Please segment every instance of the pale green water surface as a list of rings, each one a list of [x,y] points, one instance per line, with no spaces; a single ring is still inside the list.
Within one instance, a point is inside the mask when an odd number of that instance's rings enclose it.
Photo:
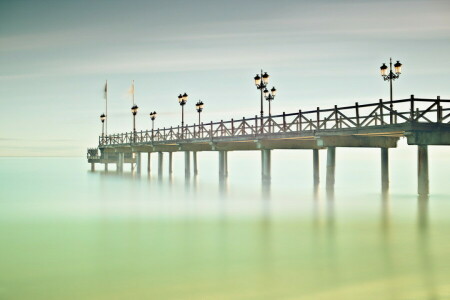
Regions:
[[[156,157],[153,158],[153,176],[118,175],[114,172],[91,172],[84,158],[0,158],[0,299],[302,299],[450,299],[450,192],[448,176],[449,162],[445,149],[433,158],[430,150],[430,166],[431,194],[429,200],[421,200],[416,197],[415,150],[411,148],[400,154],[391,153],[391,193],[385,200],[379,193],[379,150],[338,150],[336,189],[334,197],[327,196],[322,185],[316,194],[312,187],[311,152],[273,152],[273,179],[271,188],[260,187],[259,153],[229,153],[229,180],[221,186],[218,181],[216,153],[199,153],[200,176],[187,181],[183,178],[183,155],[175,154],[175,174],[171,179],[166,174],[161,181],[156,178]],[[324,182],[324,160],[321,160],[321,178]]]

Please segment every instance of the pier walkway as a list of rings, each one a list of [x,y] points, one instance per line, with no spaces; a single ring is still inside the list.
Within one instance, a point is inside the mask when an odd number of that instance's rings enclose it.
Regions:
[[[246,118],[157,129],[100,136],[98,148],[88,149],[87,157],[93,171],[96,163],[104,164],[107,171],[109,163],[116,164],[118,172],[123,172],[123,163],[130,163],[132,171],[142,173],[142,153],[147,153],[147,172],[150,172],[150,153],[158,153],[158,175],[163,176],[163,153],[169,153],[168,170],[172,174],[172,153],[181,151],[185,153],[185,176],[191,177],[191,151],[193,155],[193,172],[197,175],[197,152],[206,151],[217,151],[219,155],[219,178],[228,177],[227,158],[227,151],[240,151],[257,150],[261,152],[262,172],[262,180],[270,181],[271,151],[279,149],[313,149],[313,177],[315,186],[319,185],[319,150],[327,149],[327,164],[326,185],[327,189],[333,189],[335,179],[336,147],[368,147],[381,149],[381,181],[382,191],[387,191],[389,187],[389,166],[388,148],[395,148],[400,137],[406,137],[408,145],[418,145],[418,194],[423,195],[429,194],[428,163],[428,145],[450,145],[450,100],[437,99],[421,99],[412,97],[408,99],[385,101],[341,107],[335,106],[331,108],[310,110],[271,116]]]

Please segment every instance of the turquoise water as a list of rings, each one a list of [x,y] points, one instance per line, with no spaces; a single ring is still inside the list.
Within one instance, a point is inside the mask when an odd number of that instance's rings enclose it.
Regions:
[[[450,299],[450,226],[449,151],[445,148],[430,148],[430,196],[427,201],[416,196],[416,148],[403,146],[390,152],[391,190],[387,198],[380,195],[379,149],[337,149],[336,188],[334,198],[326,194],[322,185],[316,194],[312,186],[312,151],[272,151],[272,186],[263,188],[260,182],[260,157],[258,152],[229,153],[229,177],[227,183],[219,184],[217,153],[199,153],[199,176],[184,180],[183,153],[174,154],[174,173],[171,178],[165,173],[161,181],[156,176],[156,156],[152,158],[152,176],[134,176],[126,169],[123,175],[101,170],[90,172],[85,158],[0,158],[0,299]],[[321,151],[321,179],[324,183],[325,154]]]

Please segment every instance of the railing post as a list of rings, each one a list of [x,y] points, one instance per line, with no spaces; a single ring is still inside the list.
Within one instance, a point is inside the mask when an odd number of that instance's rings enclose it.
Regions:
[[[339,128],[338,117],[337,109],[337,105],[334,105],[335,122],[335,126],[337,130]]]
[[[284,111],[283,114],[283,132],[286,132],[286,115]]]
[[[414,95],[411,95],[410,106],[410,121],[413,122],[414,120],[415,109],[414,108]]]
[[[180,127],[178,124],[177,129],[177,139],[180,139]]]
[[[299,121],[298,126],[298,131],[302,131],[302,112],[303,111],[299,110],[298,117]]]
[[[343,118],[341,115],[339,118],[339,125],[342,130],[342,126],[343,120],[342,122]]]
[[[437,121],[438,123],[442,123],[442,107],[440,105],[440,96],[437,96],[437,102],[436,100],[437,106]]]
[[[213,123],[211,120],[210,125],[210,137],[212,140],[213,136]]]
[[[234,121],[232,117],[231,122],[231,135],[234,136]]]
[[[205,137],[204,136],[204,126],[202,121],[200,130],[201,132],[201,138]]]
[[[381,125],[384,125],[383,113],[383,109],[382,104],[383,106],[382,101],[382,99],[379,99],[379,107],[380,115]]]
[[[375,122],[375,126],[379,125],[378,124],[378,113],[375,113],[374,116]]]
[[[355,106],[356,120],[357,127],[360,127],[360,121],[359,110],[359,106],[358,102],[355,102]]]
[[[393,102],[391,98],[390,103],[390,124],[393,124]]]
[[[245,121],[245,117],[243,117],[242,122],[242,132],[243,134],[241,135],[245,135],[246,133],[245,126],[246,122]]]
[[[258,117],[256,114],[255,116],[255,135],[257,135],[258,130],[257,119],[258,121]],[[261,135],[263,132],[263,125],[264,127],[262,116],[261,118]]]
[[[321,108],[317,107],[317,111],[316,113],[317,119],[316,126],[317,128],[315,129],[319,130],[320,126],[320,109]]]
[[[193,130],[193,134],[194,134],[193,138],[197,137],[196,136],[196,125],[194,122]]]

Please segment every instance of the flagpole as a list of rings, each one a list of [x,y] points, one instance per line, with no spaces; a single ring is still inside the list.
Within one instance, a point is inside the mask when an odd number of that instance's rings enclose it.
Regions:
[[[108,115],[108,90],[107,81],[106,79],[105,92],[105,111],[106,117],[105,132],[107,136],[108,124],[108,120],[109,116]]]

